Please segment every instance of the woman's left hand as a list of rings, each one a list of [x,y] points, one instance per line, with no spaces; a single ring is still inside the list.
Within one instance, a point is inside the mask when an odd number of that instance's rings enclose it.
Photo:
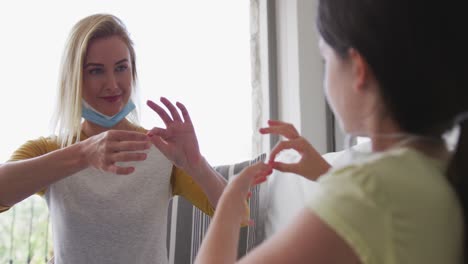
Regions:
[[[155,127],[148,132],[148,135],[155,146],[170,160],[178,167],[188,172],[198,167],[203,158],[199,150],[198,142],[193,125],[186,107],[181,103],[177,101],[176,106],[181,110],[182,118],[180,115],[176,107],[165,97],[161,97],[160,102],[166,106],[170,113],[154,102],[149,99],[146,104],[158,114],[165,124],[166,128]]]

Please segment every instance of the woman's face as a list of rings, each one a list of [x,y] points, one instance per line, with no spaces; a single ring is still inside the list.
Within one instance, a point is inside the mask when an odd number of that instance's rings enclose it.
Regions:
[[[83,99],[94,108],[103,114],[110,116],[117,114],[127,103],[131,95],[132,83],[132,74],[130,53],[126,44],[119,36],[112,36],[111,37],[99,38],[93,40],[89,43],[83,67]]]

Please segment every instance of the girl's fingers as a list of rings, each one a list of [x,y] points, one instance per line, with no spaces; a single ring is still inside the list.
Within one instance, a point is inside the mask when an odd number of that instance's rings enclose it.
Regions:
[[[256,185],[265,181],[267,176],[272,173],[272,169],[271,165],[260,162],[244,169],[242,173],[234,180],[241,182],[243,188],[247,189],[254,185]]]
[[[301,153],[302,153],[303,149],[303,145],[302,138],[298,138],[300,139],[296,139],[287,141],[281,141],[277,143],[277,144],[270,153],[269,162],[270,163],[274,161],[276,157],[281,151],[289,149],[293,149]]]
[[[290,124],[279,120],[269,120],[267,121],[268,125],[273,126],[285,125]]]
[[[265,176],[255,179],[254,183],[252,184],[256,185],[260,184],[266,181],[267,180],[267,176]]]
[[[251,219],[246,219],[241,222],[241,226],[253,226],[255,225],[255,221]]]
[[[289,125],[291,124],[287,124],[285,125],[281,125],[271,126],[263,128],[260,128],[259,131],[262,134],[277,134],[283,136],[288,139],[294,139],[300,137],[300,135],[294,127],[295,126]]]
[[[246,201],[244,201],[244,205],[245,211],[243,219],[241,223],[242,226],[249,226],[253,225],[253,221],[254,220],[250,219],[250,207],[248,202]]]
[[[272,164],[273,168],[279,171],[284,172],[289,172],[298,174],[298,168],[296,168],[300,165],[297,163],[289,163],[273,162]]]

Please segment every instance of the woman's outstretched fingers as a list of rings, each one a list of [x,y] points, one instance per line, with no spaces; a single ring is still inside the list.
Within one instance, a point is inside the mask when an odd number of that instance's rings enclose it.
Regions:
[[[147,100],[147,105],[152,109],[158,114],[165,124],[167,126],[174,121],[172,119],[164,109],[154,102],[150,100]]]
[[[181,122],[182,120],[177,109],[167,98],[163,97],[161,97],[160,101],[165,105],[170,112],[172,116],[172,119],[175,121]]]
[[[195,170],[199,161],[203,160],[203,159],[198,146],[198,140],[188,112],[184,105],[180,103],[176,103],[178,109],[166,97],[161,97],[161,101],[167,109],[163,109],[150,101],[147,104],[156,111],[164,121],[166,125],[166,129],[155,128],[148,133],[148,135],[152,140],[153,144],[170,160],[177,166],[185,170]],[[184,120],[182,120],[179,110],[179,108],[183,116]]]
[[[155,135],[150,135],[151,142],[152,142],[155,147],[163,153],[166,153],[168,151],[168,147],[166,142],[159,136]]]
[[[153,136],[157,136],[162,138],[163,139],[169,138],[170,136],[169,132],[165,129],[157,127],[155,127],[151,129],[147,134],[150,138],[151,140]]]
[[[182,114],[184,121],[184,122],[192,124],[192,122],[189,114],[187,109],[186,109],[185,105],[181,104],[183,103],[177,102],[176,105],[180,110]]]

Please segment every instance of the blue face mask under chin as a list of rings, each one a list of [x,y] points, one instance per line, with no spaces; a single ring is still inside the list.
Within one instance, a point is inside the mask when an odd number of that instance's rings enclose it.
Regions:
[[[135,104],[130,99],[125,106],[120,112],[113,116],[108,116],[101,113],[89,105],[86,101],[82,100],[82,117],[88,121],[106,128],[111,128],[117,124],[126,117],[129,113],[135,109]]]

